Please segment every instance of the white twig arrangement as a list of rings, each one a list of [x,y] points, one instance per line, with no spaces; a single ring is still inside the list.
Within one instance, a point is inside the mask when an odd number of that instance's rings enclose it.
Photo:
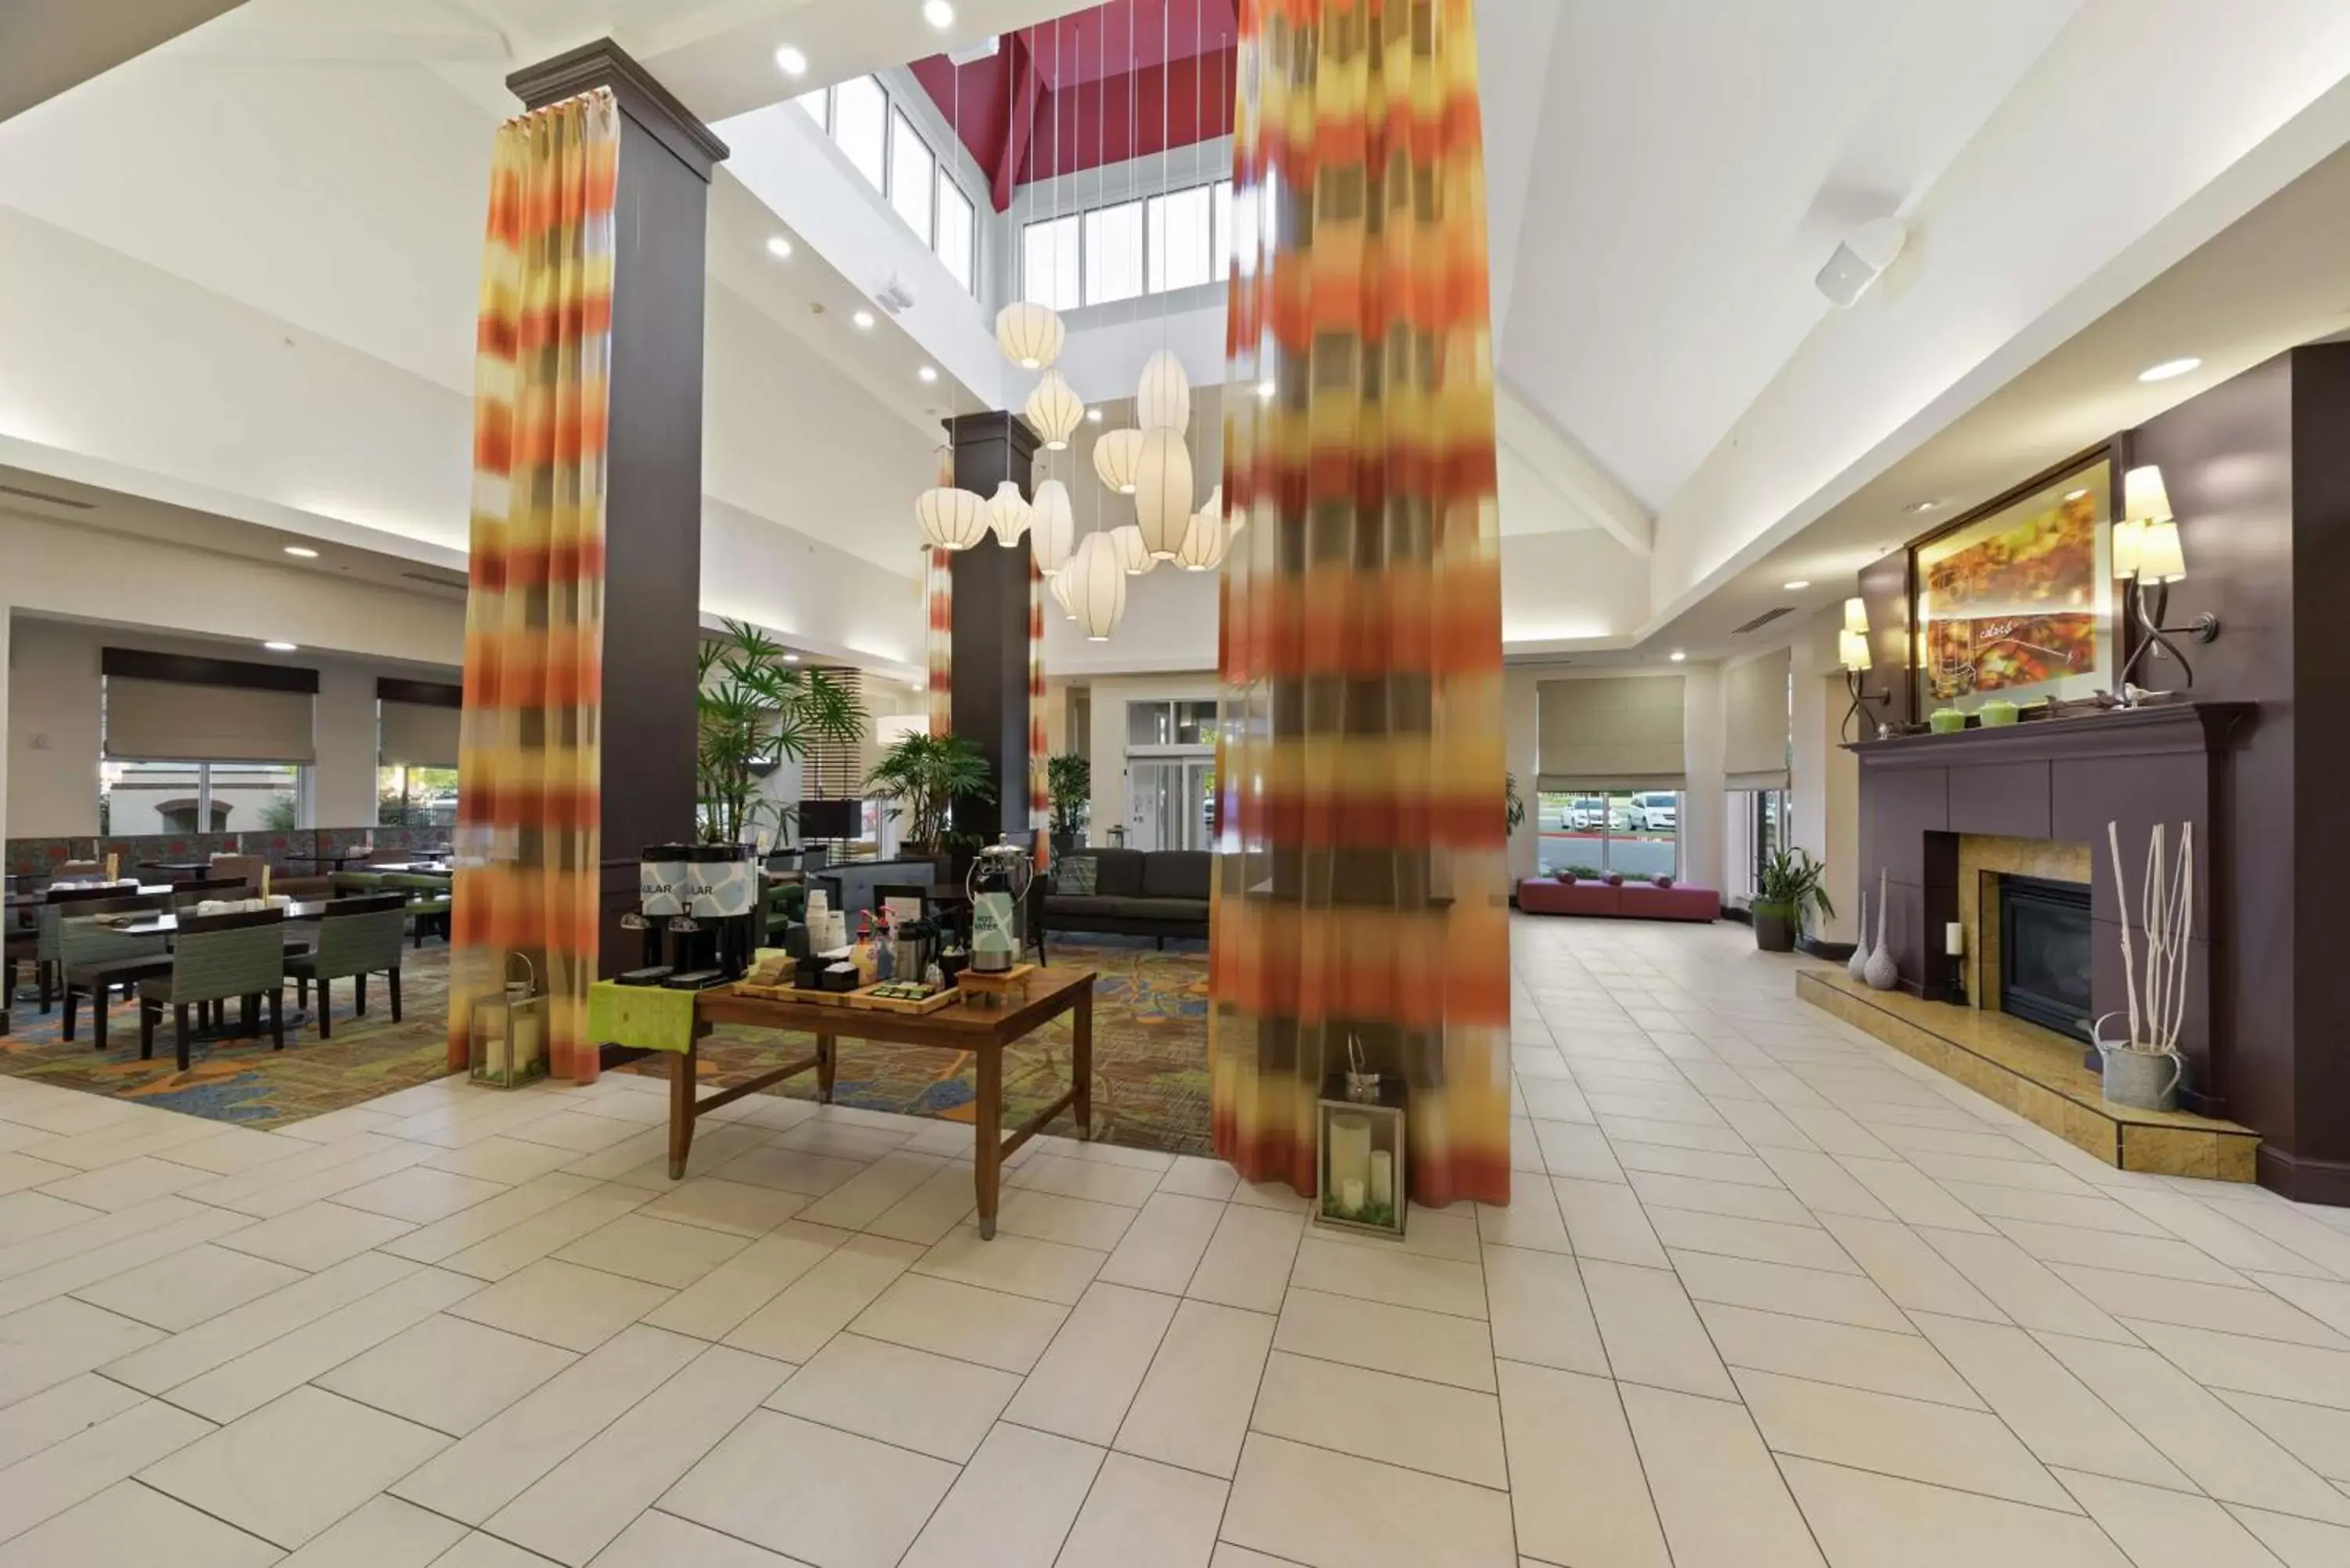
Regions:
[[[2108,822],[2108,838],[2118,898],[2129,1028],[2126,1049],[2152,1055],[2175,1056],[2187,1002],[2186,978],[2192,926],[2193,862],[2193,824],[2182,824],[2176,862],[2166,854],[2165,826],[2158,824],[2151,832],[2140,918],[2147,949],[2142,985],[2138,971],[2116,824]]]

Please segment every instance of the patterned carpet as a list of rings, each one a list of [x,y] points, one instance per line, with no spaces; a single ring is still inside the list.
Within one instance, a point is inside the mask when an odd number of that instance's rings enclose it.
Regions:
[[[177,1072],[166,1021],[151,1062],[139,1057],[136,1011],[123,1003],[113,1009],[106,1054],[91,1050],[87,1005],[73,1044],[63,1042],[58,1010],[43,1018],[29,999],[15,1003],[9,1034],[0,1037],[0,1073],[259,1127],[276,1127],[352,1106],[445,1073],[446,948],[430,940],[402,969],[404,1022],[393,1025],[378,981],[367,1017],[355,1015],[349,982],[338,982],[333,1038],[321,1041],[310,1018],[288,1010],[286,1050],[273,1053],[266,1040],[199,1039],[187,1074]],[[1195,1155],[1209,1152],[1206,944],[1179,941],[1161,953],[1146,939],[1106,938],[1092,945],[1055,944],[1053,962],[1087,965],[1098,971],[1095,1012],[1095,1136],[1124,1145]],[[974,1092],[972,1061],[966,1055],[844,1039],[835,1098],[846,1105],[968,1122]],[[1016,1123],[1055,1096],[1068,1081],[1069,1023],[1062,1018],[1038,1033],[1005,1060],[1006,1118]],[[705,1040],[701,1055],[702,1082],[721,1088],[808,1051],[806,1038],[727,1025]],[[797,1098],[813,1095],[811,1074],[784,1086]],[[666,1064],[651,1062],[624,1069],[665,1076]]]

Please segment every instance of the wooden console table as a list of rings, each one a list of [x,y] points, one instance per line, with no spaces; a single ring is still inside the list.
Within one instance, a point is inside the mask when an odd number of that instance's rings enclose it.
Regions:
[[[996,1006],[977,1005],[968,1000],[919,1016],[741,995],[723,988],[701,992],[696,1001],[695,1046],[673,1060],[670,1130],[670,1177],[681,1179],[691,1150],[694,1121],[702,1115],[812,1069],[817,1074],[817,1101],[831,1104],[840,1036],[972,1054],[978,1066],[974,1114],[974,1182],[981,1236],[993,1238],[1002,1162],[1065,1110],[1073,1109],[1080,1137],[1090,1137],[1094,971],[1071,968],[1041,968],[1012,987]],[[1005,1137],[1002,1129],[1003,1051],[1063,1012],[1073,1014],[1072,1086]],[[719,1023],[807,1033],[816,1039],[814,1054],[712,1096],[698,1098],[695,1088],[699,1038]]]

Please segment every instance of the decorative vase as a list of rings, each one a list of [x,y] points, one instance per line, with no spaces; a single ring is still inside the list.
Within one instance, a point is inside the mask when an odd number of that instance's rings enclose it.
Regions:
[[[1889,950],[1887,920],[1889,904],[1888,887],[1889,874],[1881,870],[1878,906],[1877,941],[1864,968],[1863,978],[1866,984],[1878,991],[1890,991],[1898,987],[1899,977],[1898,966]]]
[[[1855,945],[1847,964],[1847,974],[1856,981],[1866,982],[1866,972],[1870,954],[1868,940],[1867,897],[1864,890],[1859,896],[1858,929],[1859,939]]]
[[[2092,1024],[2093,1040],[2102,1058],[2103,1096],[2110,1103],[2134,1108],[2166,1111],[2174,1109],[2177,1090],[2183,1077],[2184,1060],[2176,1051],[2106,1038],[2103,1029],[2106,1020],[2119,1015],[2108,1012]]]

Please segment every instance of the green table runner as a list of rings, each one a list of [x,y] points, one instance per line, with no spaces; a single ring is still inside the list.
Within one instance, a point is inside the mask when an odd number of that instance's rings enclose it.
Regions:
[[[623,986],[608,980],[591,983],[588,994],[588,1033],[591,1043],[682,1054],[691,1049],[694,1037],[695,992],[652,986]]]

